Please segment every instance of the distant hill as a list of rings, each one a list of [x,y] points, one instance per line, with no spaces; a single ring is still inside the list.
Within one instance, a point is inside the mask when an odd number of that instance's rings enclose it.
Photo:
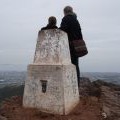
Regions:
[[[14,85],[18,85],[23,84],[26,78],[27,74],[27,72],[25,71],[0,71],[0,88],[5,86],[8,85],[12,85],[10,84]],[[120,84],[120,73],[110,73],[104,72],[106,73],[96,72],[82,72],[81,75],[81,77],[85,77],[90,79],[92,81],[98,80],[102,80],[108,82],[114,83],[116,84]]]
[[[93,81],[98,80],[103,80],[107,82],[110,82],[116,84],[120,84],[120,73],[116,73],[106,72],[83,72],[82,74],[81,72],[81,77],[87,77],[91,80]]]

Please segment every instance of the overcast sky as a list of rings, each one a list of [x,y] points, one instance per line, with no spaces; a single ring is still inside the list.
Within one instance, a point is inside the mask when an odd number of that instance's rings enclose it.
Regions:
[[[81,25],[83,36],[86,42],[89,51],[88,55],[84,57],[79,59],[80,64],[80,68],[82,72],[86,71],[91,72],[120,72],[120,12],[119,14],[120,8],[120,0],[64,0],[0,0],[0,69],[5,69],[3,68],[11,64],[14,65],[23,66],[25,69],[27,64],[32,63],[35,49],[37,34],[40,28],[47,24],[47,18],[52,15],[57,17],[58,21],[58,27],[60,23],[63,16],[63,8],[67,5],[71,5],[76,13],[79,21]]]

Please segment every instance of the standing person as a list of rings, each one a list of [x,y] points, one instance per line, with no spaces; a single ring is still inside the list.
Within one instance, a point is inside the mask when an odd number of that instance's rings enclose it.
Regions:
[[[80,80],[80,76],[79,63],[79,59],[75,54],[75,50],[73,45],[71,41],[82,39],[83,39],[82,33],[81,32],[81,28],[79,23],[77,19],[77,15],[73,12],[73,8],[69,6],[66,6],[63,11],[64,11],[64,16],[61,23],[60,28],[60,29],[64,31],[68,34],[68,37],[70,48],[71,59],[72,63],[76,66],[77,74],[78,82],[78,86],[79,88]]]

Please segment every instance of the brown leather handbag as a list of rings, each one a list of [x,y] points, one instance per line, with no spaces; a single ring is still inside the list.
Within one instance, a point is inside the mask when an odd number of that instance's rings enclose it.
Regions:
[[[78,39],[80,40],[73,40],[72,43],[74,47],[76,56],[78,57],[82,57],[88,54],[88,51],[84,40],[82,39]]]

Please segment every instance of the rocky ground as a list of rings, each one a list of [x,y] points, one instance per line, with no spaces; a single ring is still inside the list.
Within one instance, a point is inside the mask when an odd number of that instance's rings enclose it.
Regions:
[[[111,83],[107,83],[99,80],[97,81],[92,82],[88,79],[84,78],[81,79],[80,92],[81,96],[79,97],[81,98],[80,101],[79,105],[68,115],[66,116],[64,116],[49,114],[41,112],[36,109],[26,109],[22,107],[22,96],[15,96],[10,98],[3,101],[0,108],[0,120],[120,120],[120,87],[119,85],[115,85]]]

